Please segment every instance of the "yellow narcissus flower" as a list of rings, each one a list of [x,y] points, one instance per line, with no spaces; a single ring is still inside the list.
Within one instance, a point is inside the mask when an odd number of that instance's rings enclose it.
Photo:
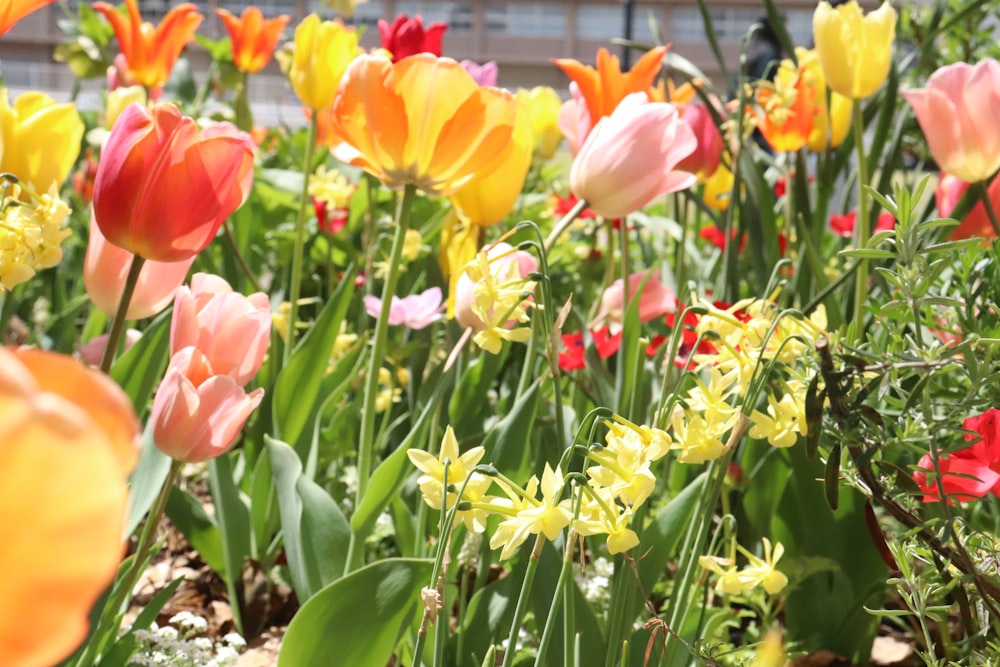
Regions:
[[[884,2],[879,9],[866,15],[855,0],[833,8],[826,0],[822,0],[815,11],[813,19],[813,33],[817,51],[827,84],[832,91],[853,99],[862,99],[874,93],[886,79],[891,63],[891,53],[894,40],[897,14],[888,2]]]
[[[501,222],[513,209],[521,193],[531,161],[533,143],[531,121],[526,107],[519,103],[513,133],[507,146],[497,158],[495,166],[486,170],[490,173],[483,177],[472,180],[451,195],[451,201],[465,218],[474,225],[485,227]]]
[[[27,202],[18,199],[19,187],[12,187],[9,194],[5,191],[0,201],[0,294],[31,278],[39,270],[56,266],[63,257],[61,242],[72,233],[64,224],[71,210],[58,198],[56,186],[54,182],[48,193],[39,197],[32,194]]]
[[[304,105],[316,111],[324,110],[332,106],[341,78],[350,64],[361,52],[357,34],[353,28],[346,27],[339,21],[321,21],[319,15],[311,14],[300,23],[295,32],[293,56],[289,73],[290,82],[297,95]]]
[[[739,549],[751,563],[741,571],[742,576],[753,585],[761,585],[769,595],[775,595],[785,588],[788,582],[787,575],[776,569],[776,565],[784,553],[784,547],[780,542],[776,542],[773,547],[767,537],[762,538],[764,556],[763,560],[751,554],[741,547]]]
[[[750,430],[750,437],[761,439],[766,438],[772,446],[783,448],[793,446],[797,441],[799,435],[807,435],[807,428],[804,407],[792,394],[786,393],[779,401],[769,394],[768,399],[767,415],[755,409],[750,417],[753,424]]]
[[[516,99],[527,106],[534,142],[534,153],[544,160],[551,159],[562,141],[563,135],[558,123],[558,117],[563,104],[557,92],[553,88],[545,86],[539,86],[529,90],[520,88],[515,95]]]
[[[816,50],[796,47],[796,55],[800,68],[809,79],[809,83],[816,91],[813,129],[806,143],[810,151],[821,152],[829,148],[839,147],[845,139],[851,126],[852,116],[852,100],[836,92],[831,92],[828,104],[825,76]]]
[[[59,186],[65,181],[78,156],[84,129],[84,125],[73,103],[58,103],[47,94],[35,91],[26,92],[18,96],[11,106],[7,92],[4,88],[0,93],[0,145],[2,152],[0,159],[0,171],[11,173],[38,192],[47,192],[52,185]]]
[[[539,480],[533,475],[522,496],[517,490],[512,490],[501,484],[511,500],[497,499],[493,501],[494,511],[511,517],[500,523],[490,540],[490,548],[495,549],[502,546],[500,560],[506,560],[531,534],[542,534],[550,541],[555,540],[563,529],[569,524],[573,517],[569,500],[558,501],[564,486],[563,475],[558,468],[554,470],[546,462],[541,481],[542,500],[538,500],[536,496],[539,486]]]

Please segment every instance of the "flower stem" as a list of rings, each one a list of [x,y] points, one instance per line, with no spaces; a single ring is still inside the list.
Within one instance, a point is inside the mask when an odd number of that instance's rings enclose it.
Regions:
[[[298,214],[296,221],[296,233],[292,259],[289,297],[290,307],[287,342],[284,351],[284,362],[287,363],[294,348],[295,336],[298,314],[298,303],[301,291],[303,255],[305,240],[305,226],[309,200],[308,190],[314,152],[318,131],[318,121],[317,114],[313,113],[310,125],[303,166],[303,183]]]
[[[572,209],[559,221],[545,240],[544,245],[546,252],[550,252],[560,237],[584,209],[588,203],[583,199],[579,199]]]
[[[222,227],[227,244],[229,245],[239,266],[255,292],[261,291],[259,284],[246,258],[240,249],[230,227],[230,223],[228,220],[223,223]]]
[[[155,540],[157,528],[166,508],[167,502],[176,483],[183,463],[179,461],[173,460],[141,533],[132,562],[122,579],[116,579],[111,594],[105,604],[96,628],[79,659],[75,662],[76,667],[90,667],[97,662],[96,658],[109,639],[108,635],[114,632],[123,607],[131,598],[132,591],[140,574],[145,567],[148,554]]]
[[[539,533],[537,537],[528,562],[519,596],[517,601],[502,665],[502,667],[512,667],[516,651],[517,641],[521,626],[522,620],[535,574],[539,565],[541,550],[545,540],[544,534]]]
[[[106,346],[100,364],[100,370],[105,373],[109,372],[115,357],[127,319],[128,310],[145,259],[134,254],[129,270],[117,310],[113,319]]]
[[[416,193],[416,186],[410,184],[406,186],[397,211],[397,223],[393,238],[385,281],[383,286],[381,306],[373,334],[372,349],[365,381],[357,464],[358,480],[354,506],[359,508],[366,492],[373,464],[375,444],[375,403],[379,388],[379,373],[385,358],[388,329],[388,321],[392,299],[395,294],[400,271],[399,267],[406,235],[410,225],[412,206]],[[353,536],[349,550],[348,571],[360,564],[360,550]]]
[[[572,531],[568,536],[562,565],[550,608],[538,646],[534,666],[539,667],[546,664],[545,656],[555,628],[558,615],[558,608],[561,603],[565,604],[565,610],[568,614],[572,598],[564,594],[568,590],[567,586],[572,572],[572,559],[574,536]],[[573,664],[567,658],[566,664]]]
[[[983,181],[976,184],[976,187],[983,203],[989,220],[997,236],[1000,237],[1000,220],[994,206],[989,194],[987,181]]]
[[[855,99],[853,103],[853,127],[858,164],[858,209],[853,241],[856,250],[866,247],[870,234],[868,195],[865,188],[869,180],[864,144],[864,127],[861,100]],[[853,318],[849,325],[854,330],[854,342],[860,342],[863,337],[863,307],[868,293],[868,259],[861,257],[858,261],[855,288]]]

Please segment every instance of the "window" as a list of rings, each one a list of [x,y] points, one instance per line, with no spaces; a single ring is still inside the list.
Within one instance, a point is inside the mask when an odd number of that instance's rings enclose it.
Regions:
[[[353,17],[345,21],[346,25],[365,26],[369,28],[376,28],[379,19],[385,19],[391,22],[393,17],[386,16],[382,0],[368,0],[365,2],[357,5]]]
[[[763,8],[755,9],[718,8],[709,10],[709,14],[717,39],[721,42],[740,42],[750,27],[765,15]],[[673,41],[688,43],[702,42],[707,39],[706,27],[698,8],[691,7],[675,9],[672,15],[673,19],[671,37]]]
[[[622,3],[614,5],[582,4],[577,9],[576,33],[581,39],[604,41],[625,36],[625,19],[626,5]],[[653,43],[654,39],[649,20],[650,13],[658,23],[661,15],[658,7],[651,5],[637,5],[633,7],[632,22],[632,40],[640,42]]]
[[[428,0],[398,0],[396,4],[396,13],[410,16],[421,15],[425,26],[430,23],[441,21],[448,24],[448,33],[457,33],[468,32],[472,30],[473,12],[471,4],[463,2],[435,2]],[[391,22],[394,17],[385,16],[386,20]],[[364,6],[359,4],[359,9]]]
[[[565,5],[535,3],[527,4],[489,3],[485,10],[485,31],[490,34],[502,34],[519,37],[563,38],[566,33]]]

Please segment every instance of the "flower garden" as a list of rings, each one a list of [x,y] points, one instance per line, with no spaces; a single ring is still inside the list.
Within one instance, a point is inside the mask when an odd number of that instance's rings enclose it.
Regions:
[[[362,50],[347,2],[301,20],[217,11],[229,37],[215,42],[197,34],[206,18],[193,3],[177,4],[154,26],[135,1],[79,4],[57,54],[79,79],[107,77],[99,111],[32,91],[0,98],[0,527],[0,666],[277,665],[281,667],[728,665],[1000,665],[1000,71],[996,0],[944,0],[894,7],[818,2],[811,44],[794,44],[773,1],[761,3],[762,22],[748,27],[739,62],[725,62],[704,4],[707,35],[725,82],[714,82],[670,45],[630,44],[635,65],[624,66],[611,43],[588,63],[554,58],[565,88],[499,89],[496,63],[457,62],[441,51],[447,25],[399,15],[379,22],[380,49]],[[255,125],[247,83],[274,58],[303,109],[301,124]],[[0,14],[1,34],[53,0],[8,0]],[[176,66],[196,47],[212,57],[207,73]],[[268,636],[275,640],[264,661],[246,661]]]

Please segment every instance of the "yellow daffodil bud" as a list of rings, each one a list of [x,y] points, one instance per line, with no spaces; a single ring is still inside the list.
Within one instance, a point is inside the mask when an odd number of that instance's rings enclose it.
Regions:
[[[293,88],[304,105],[315,110],[325,110],[332,105],[341,79],[347,67],[361,52],[358,43],[358,37],[353,28],[346,27],[339,21],[321,21],[318,15],[311,14],[299,24],[295,32],[293,56],[289,73],[289,78]]]
[[[34,91],[24,93],[17,97],[12,106],[8,101],[7,90],[0,91],[0,144],[2,151],[0,162],[0,171],[12,173],[21,181],[28,184],[37,192],[47,192],[52,185],[60,186],[66,179],[77,158],[84,129],[84,125],[73,103],[58,103],[45,93]]]
[[[852,119],[852,100],[836,92],[831,92],[828,104],[826,81],[820,61],[816,50],[796,47],[796,55],[801,69],[816,92],[815,103],[815,114],[813,120],[813,129],[807,141],[808,149],[814,152],[821,152],[829,148],[839,147],[846,137],[850,128]]]
[[[887,77],[891,61],[891,52],[894,39],[897,14],[888,2],[884,2],[879,9],[866,15],[855,0],[834,8],[825,0],[821,0],[815,12],[813,19],[813,31],[816,48],[828,85],[833,91],[852,99],[862,99],[874,93]]]
[[[518,90],[515,96],[518,101],[526,105],[531,123],[531,128],[534,139],[534,153],[544,160],[551,159],[563,139],[563,135],[558,123],[558,118],[562,104],[562,100],[553,88],[545,86],[538,86],[530,90],[524,89]]]

